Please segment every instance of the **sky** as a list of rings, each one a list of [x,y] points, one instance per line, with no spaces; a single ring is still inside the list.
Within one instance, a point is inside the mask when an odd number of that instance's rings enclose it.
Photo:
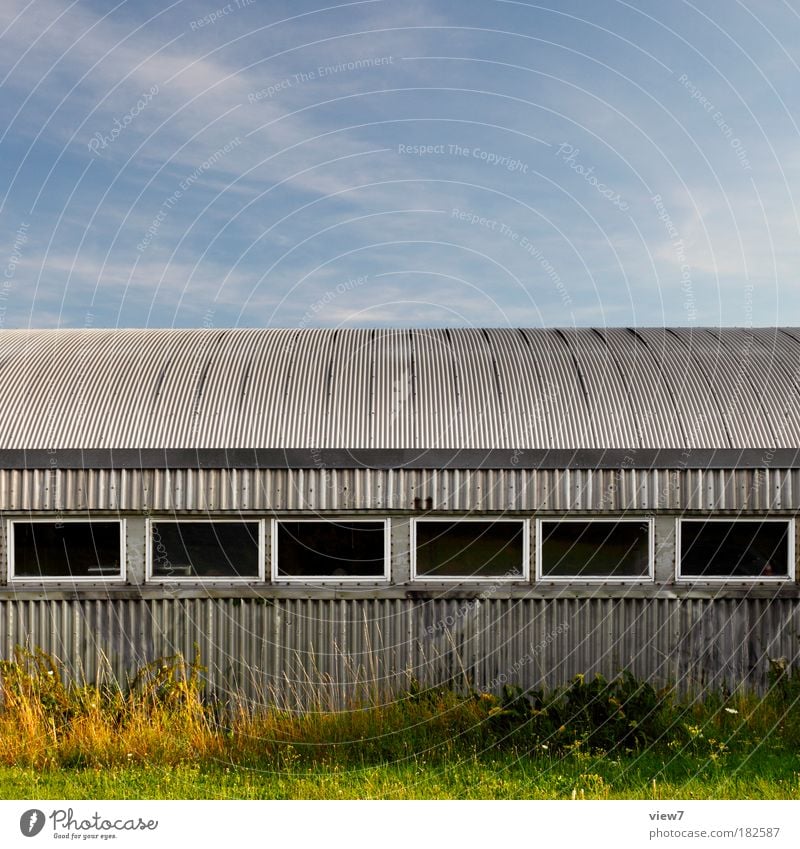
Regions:
[[[312,0],[159,0],[1,0],[0,16],[0,327],[495,327],[800,325],[800,292],[795,280],[800,252],[800,0],[631,0],[550,0],[365,0],[328,5]]]

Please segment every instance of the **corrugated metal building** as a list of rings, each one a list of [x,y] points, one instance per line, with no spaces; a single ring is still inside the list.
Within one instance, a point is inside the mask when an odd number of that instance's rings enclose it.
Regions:
[[[412,678],[499,690],[503,683],[555,686],[579,672],[614,674],[622,668],[687,689],[763,685],[769,657],[796,659],[800,646],[795,517],[800,505],[800,329],[628,329],[566,330],[111,330],[1,331],[0,532],[0,655],[7,657],[16,644],[39,645],[90,678],[106,667],[120,678],[148,660],[198,645],[215,692],[243,691],[253,698],[324,699],[338,705],[364,685],[389,691]]]

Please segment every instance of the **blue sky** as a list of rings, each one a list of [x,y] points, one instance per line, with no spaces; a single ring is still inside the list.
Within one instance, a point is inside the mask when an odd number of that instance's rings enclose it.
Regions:
[[[489,0],[371,0],[333,5],[255,0],[163,2],[83,0],[4,0],[0,6],[0,327],[113,326],[603,326],[800,324],[798,198],[800,178],[800,3],[774,0],[517,2]]]

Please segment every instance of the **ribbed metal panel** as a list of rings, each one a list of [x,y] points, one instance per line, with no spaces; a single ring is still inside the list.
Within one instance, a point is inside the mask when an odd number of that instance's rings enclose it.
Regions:
[[[127,512],[158,511],[284,511],[417,510],[428,503],[431,509],[459,512],[514,511],[584,511],[599,512],[683,510],[752,512],[800,510],[800,469],[710,470],[691,469],[681,470],[378,470],[321,468],[292,470],[216,469],[136,470],[0,470],[0,511],[61,511],[106,510]]]
[[[488,329],[429,330],[279,329],[183,330],[4,330],[0,332],[0,389],[4,402],[0,449],[97,448],[490,448],[499,449],[797,447],[800,443],[800,338],[796,332],[776,329],[613,329],[601,330]]]
[[[211,688],[221,696],[243,693],[253,700],[277,699],[291,705],[315,700],[334,707],[359,694],[359,687],[388,694],[416,679],[427,684],[447,684],[499,691],[505,683],[531,687],[556,687],[578,673],[614,675],[623,669],[661,683],[675,683],[683,692],[720,687],[764,687],[769,657],[797,660],[800,600],[736,599],[559,598],[555,599],[489,599],[477,604],[467,599],[429,600],[376,599],[350,600],[167,599],[154,601],[0,601],[0,655],[9,657],[15,645],[38,646],[68,662],[72,675],[92,680],[110,673],[123,681],[145,662],[180,651],[190,658],[198,644]]]

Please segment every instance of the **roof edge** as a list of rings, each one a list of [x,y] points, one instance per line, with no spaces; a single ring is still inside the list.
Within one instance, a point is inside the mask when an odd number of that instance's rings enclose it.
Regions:
[[[0,469],[22,470],[113,469],[341,469],[458,469],[469,470],[492,469],[504,470],[561,469],[670,469],[800,469],[800,448],[676,448],[640,448],[600,448],[536,450],[435,448],[423,450],[406,448],[388,449],[310,448],[170,448],[6,449],[0,450]]]

